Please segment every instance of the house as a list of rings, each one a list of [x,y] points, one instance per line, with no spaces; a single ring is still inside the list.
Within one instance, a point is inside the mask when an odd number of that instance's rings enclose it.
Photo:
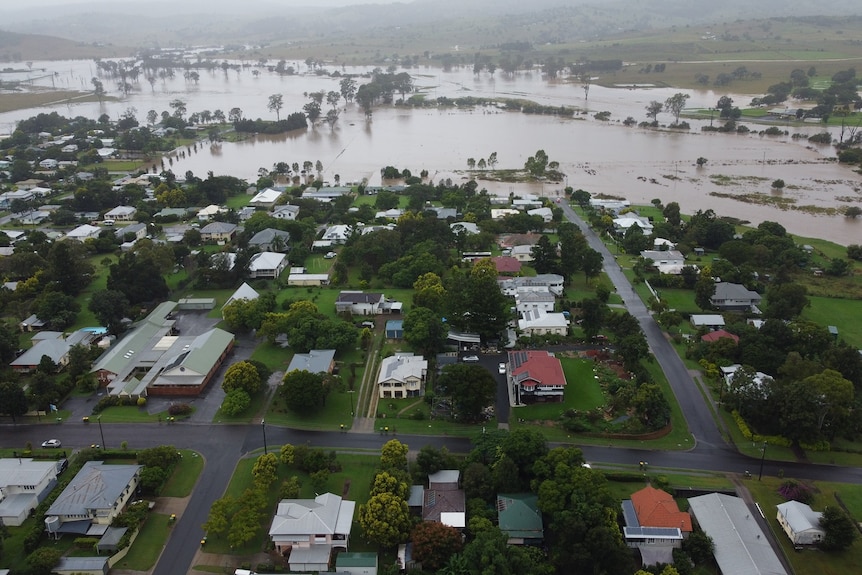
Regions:
[[[692,314],[690,317],[690,321],[693,327],[698,328],[705,328],[713,330],[721,328],[725,326],[725,322],[723,316],[718,314]]]
[[[260,294],[245,282],[226,300],[226,301],[222,309],[237,300],[245,300],[252,301],[259,298]]]
[[[411,353],[397,353],[392,356],[384,358],[381,363],[377,384],[380,398],[403,398],[422,396],[428,364],[424,357],[415,355]]]
[[[630,202],[626,200],[605,199],[591,198],[590,197],[589,204],[593,209],[613,212],[617,213],[629,207],[630,207]]]
[[[275,207],[271,215],[275,218],[283,220],[295,220],[300,210],[299,206],[287,204],[285,205],[279,205]]]
[[[227,209],[220,206],[213,204],[211,204],[197,211],[196,217],[201,221],[207,221],[219,214],[227,212]]]
[[[107,575],[110,569],[109,561],[110,557],[106,556],[88,556],[84,557],[62,556],[56,566],[50,571],[59,575]]]
[[[22,215],[16,215],[14,219],[21,225],[31,225],[36,226],[41,224],[50,217],[50,213],[44,210],[34,210]]]
[[[127,503],[135,496],[142,465],[108,464],[101,461],[88,461],[84,465],[47,510],[45,520],[46,528],[49,533],[69,533],[93,535],[100,535],[105,532],[115,518],[124,510]]]
[[[826,534],[820,523],[822,513],[813,511],[809,505],[793,500],[777,505],[777,520],[788,537],[794,545],[816,545],[825,539]]]
[[[351,192],[351,187],[324,187],[318,190],[312,187],[308,187],[303,191],[302,196],[303,199],[314,199],[323,202],[330,202]]]
[[[289,554],[290,571],[328,571],[331,553],[333,549],[347,550],[355,509],[355,502],[344,500],[340,496],[330,493],[324,493],[312,499],[284,499],[279,503],[269,531],[269,535],[277,552],[285,556]]]
[[[170,346],[140,380],[149,396],[197,396],[205,389],[234,346],[234,335],[216,327],[196,336],[172,337],[166,342],[161,342],[160,346]]]
[[[563,291],[563,276],[556,274],[540,274],[530,277],[524,277],[502,278],[497,280],[503,295],[514,296],[520,291],[549,291],[556,296],[562,295]]]
[[[101,232],[101,228],[87,224],[84,224],[66,233],[66,238],[83,242],[88,239],[94,239],[98,237]]]
[[[774,379],[770,376],[762,372],[754,371],[750,382],[737,382],[739,386],[751,386],[761,394],[764,398],[769,392],[768,387],[773,383]],[[732,386],[737,371],[743,367],[739,364],[734,364],[730,366],[724,366],[718,367],[728,389]]]
[[[48,495],[57,483],[56,479],[60,469],[60,462],[56,461],[35,460],[31,458],[1,458],[0,463],[0,523],[7,526],[20,526],[29,515]]]
[[[281,197],[283,195],[283,191],[275,190],[270,188],[266,188],[258,193],[249,201],[248,205],[252,207],[269,209],[273,207]]]
[[[472,222],[455,222],[450,225],[450,229],[456,236],[462,233],[468,235],[474,235],[480,233],[481,230],[479,229],[478,225]]]
[[[124,227],[120,227],[115,230],[115,237],[121,240],[125,239],[128,234],[130,234],[135,238],[131,241],[136,241],[145,238],[147,235],[147,225],[143,223],[135,223]]]
[[[36,314],[33,314],[28,317],[19,323],[19,327],[22,332],[30,332],[37,331],[41,329],[46,325],[45,321],[38,318]]]
[[[404,214],[403,210],[396,208],[392,208],[384,211],[379,211],[375,213],[374,219],[385,219],[396,220]]]
[[[57,160],[51,158],[42,160],[38,164],[40,168],[47,169],[56,169],[59,164]]]
[[[335,571],[340,574],[359,575],[377,575],[378,569],[378,554],[375,552],[342,552],[336,556]]]
[[[237,225],[235,224],[224,222],[212,222],[200,229],[201,237],[202,241],[228,242],[232,240],[236,232]]]
[[[287,266],[288,262],[285,254],[273,252],[262,252],[254,255],[250,260],[248,266],[248,276],[253,279],[260,278],[268,278],[277,279]]]
[[[133,220],[136,213],[136,208],[129,206],[117,206],[104,214],[104,220],[125,221],[129,221]]]
[[[241,207],[237,213],[240,221],[245,222],[249,220],[258,210],[252,206],[245,206]]]
[[[213,269],[226,271],[230,271],[234,269],[238,253],[223,251],[214,253],[210,257],[210,264]]]
[[[350,225],[337,224],[339,225],[328,226],[321,237],[321,240],[330,242],[333,244],[344,244],[353,233],[353,229]]]
[[[508,360],[516,404],[544,401],[562,401],[566,384],[566,380],[559,360],[551,352],[531,350],[508,351]]]
[[[546,312],[553,312],[555,304],[555,296],[549,291],[518,290],[515,294],[515,308],[518,314],[522,314],[529,311],[542,310]]]
[[[427,521],[435,521],[459,529],[464,529],[466,525],[466,503],[464,491],[459,488],[460,470],[442,470],[429,475],[429,487],[424,492],[424,499],[422,513],[422,520]]]
[[[494,264],[499,275],[515,275],[521,273],[522,264],[517,258],[509,256],[499,256],[490,258]],[[477,259],[476,261],[481,261]]]
[[[634,215],[635,214],[628,214],[625,216],[613,219],[613,223],[614,229],[617,234],[624,234],[633,226],[638,226],[646,237],[653,233],[653,225],[647,218]]]
[[[512,208],[491,208],[491,220],[497,220],[502,219],[508,216],[516,216],[521,213],[518,209]]]
[[[524,210],[528,208],[537,208],[542,206],[542,202],[538,196],[532,194],[528,194],[523,197],[512,199],[512,206],[520,210]]]
[[[285,373],[289,373],[295,370],[313,373],[324,373],[329,374],[333,372],[335,350],[310,350],[309,353],[296,353],[292,359]]]
[[[436,218],[439,220],[455,220],[458,216],[458,212],[456,208],[450,208],[434,206],[427,207],[426,205],[425,211],[432,211],[436,213]]]
[[[552,222],[553,218],[553,213],[551,208],[545,207],[540,207],[542,208],[530,209],[526,212],[530,216],[537,216],[542,218],[543,222],[547,224]]]
[[[683,266],[685,261],[685,256],[680,252],[676,250],[659,251],[653,250],[645,250],[640,252],[640,256],[646,260],[650,260],[654,266],[664,265],[679,266]]]
[[[279,230],[272,228],[267,228],[255,234],[249,241],[249,246],[258,248],[264,252],[285,252],[289,250],[290,233],[285,231]]]
[[[533,251],[533,246],[529,245],[518,245],[512,247],[510,251],[510,256],[516,259],[521,262],[530,262],[534,260]]]
[[[518,321],[518,328],[521,333],[527,337],[543,335],[558,335],[565,336],[568,332],[570,321],[563,313],[548,312],[543,309],[526,309]]]
[[[337,313],[348,312],[354,315],[376,315],[382,313],[382,307],[385,300],[383,293],[365,293],[361,291],[341,291],[338,296],[335,303]]]
[[[680,530],[684,537],[692,532],[692,523],[690,514],[679,510],[678,506],[672,495],[664,491],[648,485],[642,489],[632,494],[629,501],[636,516],[638,526],[643,527],[671,528]],[[676,543],[675,547],[680,546]]]
[[[670,240],[663,238],[653,238],[653,249],[658,251],[673,250],[677,248],[676,244]]]
[[[404,335],[403,320],[387,320],[385,326],[385,337],[388,339],[403,339]]]
[[[712,306],[720,310],[727,311],[756,311],[756,306],[760,304],[762,298],[756,291],[749,290],[740,284],[725,282],[720,282],[715,284],[715,290],[714,295],[709,299]]]
[[[498,238],[498,243],[501,249],[509,249],[515,246],[522,245],[534,246],[538,243],[541,237],[540,235],[531,233],[525,234],[514,234],[501,234]]]
[[[497,494],[496,507],[498,514],[498,525],[501,531],[508,536],[508,545],[543,545],[543,524],[541,512],[538,508],[538,496],[531,493],[520,493],[516,494]]]
[[[701,341],[709,343],[712,343],[724,338],[733,340],[737,345],[739,342],[739,336],[731,333],[723,329],[718,329],[718,330],[710,332],[706,334],[701,337]]]
[[[68,364],[69,360],[69,353],[71,346],[66,340],[61,337],[52,339],[45,339],[37,341],[31,348],[15,359],[9,364],[13,370],[19,373],[29,373],[35,370],[39,365],[43,357],[47,356],[59,368]]]
[[[721,573],[737,575],[787,575],[787,571],[771,546],[769,538],[763,532],[755,518],[757,511],[751,510],[741,498],[718,493],[712,493],[688,499],[690,511],[693,519],[707,535],[712,538],[714,546],[714,556]]]
[[[7,210],[10,209],[13,201],[18,200],[25,202],[29,202],[35,199],[35,194],[29,189],[20,189],[18,190],[10,191],[0,194],[0,208]]]

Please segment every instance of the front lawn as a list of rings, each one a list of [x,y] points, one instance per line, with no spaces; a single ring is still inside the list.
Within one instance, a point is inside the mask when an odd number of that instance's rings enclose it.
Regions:
[[[166,483],[161,491],[160,496],[169,497],[186,497],[190,495],[204,467],[204,460],[197,452],[186,449],[180,449],[181,457],[175,466],[171,476]]]
[[[128,553],[115,567],[136,571],[147,571],[154,566],[167,540],[170,530],[169,515],[150,512]]]
[[[593,361],[571,358],[560,358],[566,380],[564,399],[563,403],[539,403],[517,408],[513,413],[519,418],[528,420],[557,421],[562,412],[572,409],[580,411],[588,411],[604,405],[605,400],[593,369],[595,365]]]

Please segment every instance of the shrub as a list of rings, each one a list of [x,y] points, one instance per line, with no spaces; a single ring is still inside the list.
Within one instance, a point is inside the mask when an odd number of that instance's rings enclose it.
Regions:
[[[813,490],[808,486],[792,479],[788,479],[783,482],[777,491],[784,499],[789,501],[792,500],[807,504],[813,500],[814,494]]]
[[[172,404],[168,409],[169,415],[174,416],[179,416],[190,415],[193,411],[192,406],[186,403],[181,403],[177,404]]]
[[[76,548],[83,549],[93,549],[98,542],[99,542],[99,538],[89,537],[80,537],[73,540]]]

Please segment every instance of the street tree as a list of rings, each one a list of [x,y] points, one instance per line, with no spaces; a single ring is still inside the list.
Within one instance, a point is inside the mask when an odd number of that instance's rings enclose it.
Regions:
[[[277,116],[277,121],[280,121],[280,111],[283,107],[284,103],[282,94],[274,94],[269,96],[267,107],[270,112],[275,112]]]
[[[323,374],[311,373],[307,371],[294,370],[285,374],[282,384],[279,391],[289,409],[298,413],[316,412],[323,407],[328,390]]]
[[[397,545],[407,540],[412,522],[407,502],[403,499],[391,493],[384,492],[371,497],[366,504],[361,506],[358,513],[358,519],[366,538],[385,548],[393,548]]]
[[[687,101],[690,97],[690,94],[681,93],[677,93],[665,100],[664,106],[664,110],[669,112],[674,116],[675,124],[679,124],[679,118],[680,114],[684,108]]]
[[[375,475],[371,486],[370,495],[373,496],[382,493],[391,493],[405,500],[409,493],[410,486],[407,482],[402,480],[403,473],[390,473],[386,471],[381,471]]]
[[[220,409],[225,416],[234,417],[244,412],[251,405],[251,397],[245,390],[238,388],[227,392],[222,402]]]
[[[236,509],[236,499],[226,494],[225,496],[217,500],[211,505],[209,514],[207,520],[202,526],[207,535],[217,537],[227,532],[230,520]]]
[[[407,462],[408,446],[396,439],[392,439],[383,445],[381,449],[380,468],[384,470],[405,470],[407,467]]]
[[[25,414],[28,410],[28,403],[25,392],[21,386],[13,382],[0,382],[0,414],[8,416],[12,418],[13,423],[16,423],[16,418]]]
[[[454,417],[460,421],[472,422],[481,420],[482,411],[493,402],[496,391],[496,382],[488,370],[481,366],[461,363],[445,366],[436,383],[440,393],[451,397],[455,410]]]
[[[277,479],[278,473],[278,458],[275,453],[268,453],[259,456],[255,461],[252,469],[252,473],[254,484],[262,490],[266,490]]]
[[[436,571],[443,567],[453,554],[460,553],[463,548],[463,540],[460,532],[453,527],[434,521],[422,521],[415,526],[411,532],[410,539],[413,544],[413,554],[417,561],[421,562],[424,570]]]
[[[230,366],[226,371],[223,379],[222,388],[228,393],[236,389],[242,389],[251,396],[255,394],[261,387],[261,380],[260,375],[256,367],[251,363],[247,361],[240,361]]]

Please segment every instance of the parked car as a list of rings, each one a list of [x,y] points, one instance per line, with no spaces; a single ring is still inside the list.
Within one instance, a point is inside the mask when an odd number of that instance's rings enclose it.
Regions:
[[[464,356],[462,359],[463,362],[472,363],[479,362],[479,357],[475,355],[472,355],[468,356]]]
[[[336,257],[336,252],[330,251],[331,252],[327,252],[324,256],[324,259],[332,259]]]
[[[506,367],[506,363],[501,361],[498,365],[498,373],[501,374],[506,374],[507,369]]]
[[[41,447],[44,448],[60,448],[61,444],[60,440],[56,439],[50,439],[41,443]]]

